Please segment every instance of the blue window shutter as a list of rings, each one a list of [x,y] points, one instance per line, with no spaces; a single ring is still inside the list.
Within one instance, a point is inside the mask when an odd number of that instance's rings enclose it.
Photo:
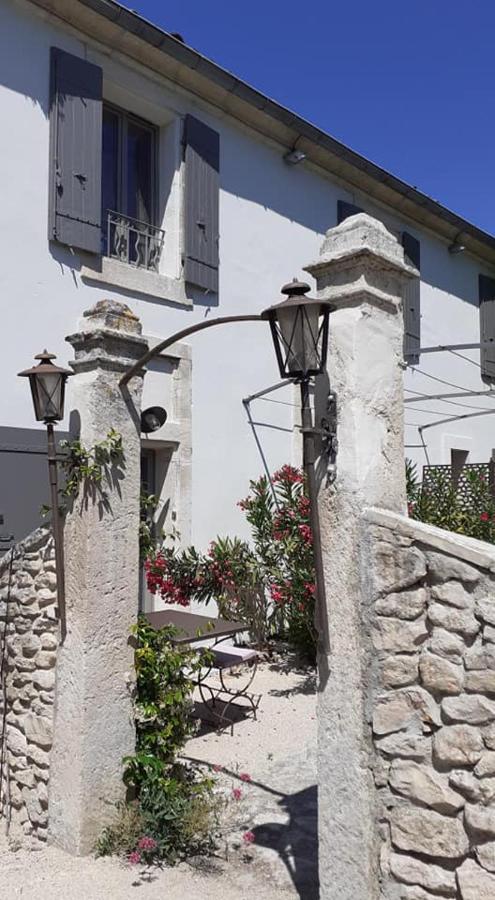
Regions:
[[[363,209],[355,205],[342,200],[337,200],[337,224],[339,224],[347,218],[354,215],[364,212]]]
[[[50,165],[49,238],[75,248],[95,253],[101,253],[101,179],[102,157],[102,69],[80,58],[52,46],[51,50],[50,137],[51,154]]]
[[[491,383],[495,381],[495,279],[479,274],[479,283],[480,323],[480,340],[481,344],[480,351],[481,375],[483,380]]]
[[[403,304],[404,328],[404,355],[406,362],[410,365],[418,365],[420,358],[419,351],[420,347],[421,325],[420,286],[420,278],[407,281],[404,293]],[[415,267],[420,271],[421,266],[420,251],[420,242],[407,232],[403,232],[401,238],[406,263]]]
[[[191,115],[187,115],[185,121],[184,139],[185,155],[185,232],[184,275],[187,282],[211,292],[218,292],[219,244],[219,166],[220,142],[218,133]]]

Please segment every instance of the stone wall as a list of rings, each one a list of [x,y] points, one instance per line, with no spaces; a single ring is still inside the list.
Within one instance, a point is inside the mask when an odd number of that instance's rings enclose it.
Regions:
[[[490,545],[448,533],[390,512],[368,509],[365,519],[364,597],[370,599],[363,609],[363,681],[367,698],[367,718],[372,721],[372,764],[375,786],[377,836],[380,846],[381,896],[390,900],[433,900],[440,897],[482,900],[495,899],[495,548]]]
[[[0,665],[4,647],[4,662],[3,666],[6,703],[4,708],[4,692],[0,690],[0,738],[5,726],[3,756],[0,815],[7,819],[9,838],[14,845],[24,844],[35,846],[46,839],[48,822],[48,789],[50,753],[52,742],[54,693],[58,638],[58,622],[56,616],[56,580],[53,541],[48,528],[40,528],[0,559]]]

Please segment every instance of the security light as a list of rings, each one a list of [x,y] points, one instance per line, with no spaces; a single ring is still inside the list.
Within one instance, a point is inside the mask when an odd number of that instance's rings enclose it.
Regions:
[[[141,415],[141,432],[147,434],[159,430],[165,422],[167,418],[167,412],[161,407],[150,407],[143,411]]]
[[[285,162],[290,165],[296,165],[300,163],[306,159],[306,154],[302,151],[296,148],[294,148],[287,152],[283,157]]]

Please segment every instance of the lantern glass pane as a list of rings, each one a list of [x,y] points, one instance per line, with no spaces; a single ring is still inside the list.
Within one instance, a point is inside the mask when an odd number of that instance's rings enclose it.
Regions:
[[[318,371],[320,367],[319,340],[319,318],[320,308],[318,304],[309,304],[305,306],[293,306],[278,310],[278,322],[280,334],[286,359],[286,368],[291,375],[307,376],[311,372]]]
[[[39,420],[56,420],[63,417],[63,387],[64,379],[62,375],[58,373],[39,373],[33,377],[36,383],[33,387],[33,399],[35,400],[36,412],[36,418]]]

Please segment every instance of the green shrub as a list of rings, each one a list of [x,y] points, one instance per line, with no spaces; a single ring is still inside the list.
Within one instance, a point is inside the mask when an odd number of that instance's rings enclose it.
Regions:
[[[221,617],[245,622],[255,642],[262,644],[271,636],[287,638],[294,646],[314,662],[316,653],[316,633],[314,624],[315,588],[312,535],[309,519],[309,501],[306,493],[304,475],[299,469],[286,465],[273,475],[274,494],[266,476],[251,481],[249,495],[239,503],[251,528],[252,539],[250,544],[237,538],[219,537],[212,541],[207,553],[199,553],[193,546],[182,551],[163,545],[149,553],[145,565],[148,587],[167,602],[188,605],[192,599],[201,602],[216,600]]]
[[[133,630],[135,642],[136,695],[135,700],[136,752],[124,760],[124,780],[130,792],[130,801],[118,807],[115,823],[105,829],[98,842],[96,850],[99,855],[113,854],[126,855],[132,863],[163,861],[173,863],[190,854],[208,853],[213,849],[218,803],[213,791],[214,781],[202,775],[198,769],[177,760],[177,756],[195,730],[195,723],[191,715],[195,673],[208,661],[208,651],[199,652],[187,646],[174,644],[172,638],[175,632],[173,628],[153,629],[145,618],[141,616]]]
[[[430,471],[427,483],[421,484],[418,479],[416,467],[410,460],[406,460],[406,473],[408,508],[410,517],[448,530],[495,544],[495,502],[488,480],[479,470],[466,467],[463,471],[464,487],[462,494],[458,491],[452,480],[450,467]]]

